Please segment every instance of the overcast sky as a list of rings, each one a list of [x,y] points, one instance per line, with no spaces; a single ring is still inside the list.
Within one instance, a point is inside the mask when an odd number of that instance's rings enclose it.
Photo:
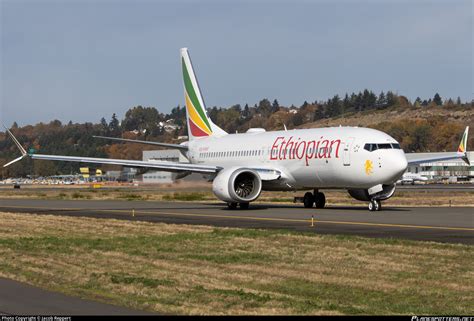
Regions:
[[[53,120],[80,122],[89,121],[98,122],[102,116],[109,120],[113,112],[122,118],[126,110],[135,105],[155,106],[163,113],[184,102],[179,57],[179,48],[188,46],[207,106],[229,106],[237,103],[253,105],[263,98],[276,99],[283,105],[300,105],[305,101],[323,100],[335,95],[369,88],[377,92],[391,90],[405,95],[410,99],[432,97],[436,91],[443,97],[458,97],[470,101],[473,96],[473,9],[471,0],[421,1],[228,1],[119,1],[107,0],[43,1],[1,0],[1,104],[0,120],[9,125],[15,120],[22,125]]]

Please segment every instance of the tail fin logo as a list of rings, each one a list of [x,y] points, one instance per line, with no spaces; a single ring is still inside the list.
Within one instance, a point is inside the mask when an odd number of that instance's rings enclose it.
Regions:
[[[469,127],[466,127],[465,131],[461,140],[460,144],[458,148],[458,153],[465,153],[467,148],[467,140]]]
[[[195,88],[196,84],[192,81],[184,58],[182,58],[182,66],[184,83],[185,91],[185,99],[188,116],[189,128],[192,135],[198,137],[207,136],[211,135],[212,131],[211,126],[208,120],[203,106],[197,94],[199,89]]]

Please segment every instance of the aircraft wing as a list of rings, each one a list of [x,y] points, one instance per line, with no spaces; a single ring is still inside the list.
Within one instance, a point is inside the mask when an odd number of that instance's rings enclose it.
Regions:
[[[98,158],[75,156],[48,155],[40,154],[29,154],[28,156],[33,159],[44,160],[50,160],[63,161],[87,163],[118,165],[129,167],[142,168],[175,172],[182,172],[182,171],[198,173],[216,173],[220,168],[216,166],[203,165],[199,165],[187,163],[160,161],[146,161],[132,160],[116,159]]]
[[[443,155],[437,156],[433,156],[427,157],[429,156],[419,157],[410,157],[410,154],[406,154],[408,163],[408,165],[414,165],[418,164],[435,162],[445,160],[459,159],[463,159],[465,162],[469,164],[469,160],[467,158],[465,153],[443,153]]]
[[[188,150],[188,146],[179,144],[162,143],[160,142],[148,141],[129,139],[120,138],[101,136],[93,136],[94,138],[98,138],[111,140],[125,142],[137,143],[146,144],[164,147],[170,148],[174,148],[186,151]]]
[[[449,153],[444,153],[438,156],[416,156],[409,153],[406,154],[408,163],[408,165],[413,165],[417,164],[434,162],[443,160],[458,159],[463,159],[469,166],[470,162],[467,156],[467,141],[469,126],[467,126],[462,137],[459,147],[457,152]]]
[[[98,158],[75,156],[49,155],[39,154],[28,154],[11,132],[6,128],[7,133],[12,139],[20,151],[22,155],[14,160],[2,166],[6,167],[26,157],[29,157],[33,159],[44,160],[67,161],[72,162],[91,163],[100,164],[119,165],[129,167],[142,168],[167,171],[176,172],[190,172],[207,174],[211,173],[215,173],[221,169],[220,167],[207,165],[199,165],[187,163],[160,161],[146,161],[132,160],[116,159]]]

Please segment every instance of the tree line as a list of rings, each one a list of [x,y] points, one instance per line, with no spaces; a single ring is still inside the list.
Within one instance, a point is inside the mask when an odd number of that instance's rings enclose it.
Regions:
[[[129,109],[120,121],[115,113],[107,121],[104,116],[98,123],[87,122],[82,124],[70,122],[64,124],[59,120],[20,127],[15,122],[11,127],[12,131],[27,148],[34,152],[77,156],[140,159],[142,150],[153,149],[157,147],[137,144],[122,144],[92,137],[96,135],[168,142],[177,142],[178,137],[187,135],[186,114],[185,107],[178,105],[168,113],[163,113],[154,107],[135,106]],[[208,108],[208,115],[217,124],[229,133],[244,132],[250,128],[261,127],[267,130],[280,130],[285,126],[290,129],[323,119],[330,119],[374,112],[381,110],[446,108],[474,110],[474,102],[464,103],[459,98],[443,100],[437,92],[430,100],[418,98],[412,103],[405,97],[389,91],[376,94],[372,91],[366,89],[356,93],[346,94],[342,97],[336,95],[324,101],[305,102],[300,106],[283,106],[276,100],[263,99],[253,106],[236,104],[228,108],[224,108],[215,106]],[[372,126],[386,132],[398,140],[406,151],[420,151],[452,149],[452,145],[462,132],[459,124],[434,118],[428,121],[413,121],[385,122]],[[76,173],[81,165],[75,163],[26,160],[5,169],[0,173],[1,177],[16,177],[30,175],[41,176]],[[18,156],[18,151],[6,134],[0,131],[0,165]]]

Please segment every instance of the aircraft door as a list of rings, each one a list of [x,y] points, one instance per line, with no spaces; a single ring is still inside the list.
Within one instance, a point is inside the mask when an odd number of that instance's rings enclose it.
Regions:
[[[345,141],[344,145],[343,156],[343,165],[346,166],[350,166],[351,162],[350,156],[350,152],[355,138],[354,137],[350,137]]]

